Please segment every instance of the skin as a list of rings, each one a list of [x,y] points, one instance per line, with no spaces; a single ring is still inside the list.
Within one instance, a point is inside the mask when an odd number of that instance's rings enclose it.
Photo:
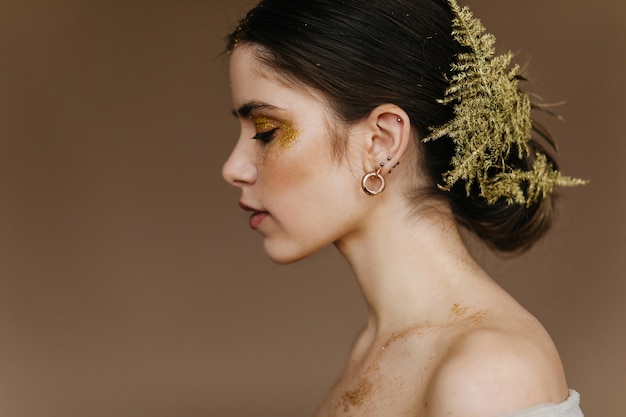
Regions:
[[[316,413],[317,417],[359,416],[472,417],[494,417],[548,402],[559,403],[567,398],[568,392],[559,356],[548,334],[536,319],[500,288],[470,256],[447,205],[433,201],[408,202],[405,191],[419,183],[419,176],[414,168],[419,151],[407,114],[392,103],[377,107],[365,119],[349,126],[339,126],[322,94],[284,81],[255,58],[253,46],[241,45],[232,53],[231,68],[232,99],[241,125],[241,135],[222,172],[227,181],[241,189],[241,202],[249,208],[266,213],[256,229],[263,237],[267,256],[279,263],[296,262],[332,242],[351,265],[369,309],[368,324],[357,338],[345,368]],[[403,161],[390,175],[384,170],[388,188],[376,197],[366,195],[359,185],[364,174],[375,170],[383,160],[388,168]],[[332,138],[336,131],[329,126],[338,127],[347,142],[345,155],[339,158],[333,153]],[[279,127],[270,143],[252,139],[269,125],[254,122],[260,118]],[[283,145],[280,125],[291,131],[288,147]],[[255,103],[256,111],[248,112],[250,103]]]

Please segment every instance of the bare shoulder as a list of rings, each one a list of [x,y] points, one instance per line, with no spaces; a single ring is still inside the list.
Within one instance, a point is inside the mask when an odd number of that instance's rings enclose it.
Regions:
[[[537,328],[531,327],[528,332],[516,328],[512,330],[508,328],[483,326],[464,335],[451,347],[434,372],[428,388],[426,399],[427,403],[426,417],[452,416],[475,417],[495,417],[547,402],[562,402],[567,396],[567,388],[561,363],[553,343],[542,327]]]

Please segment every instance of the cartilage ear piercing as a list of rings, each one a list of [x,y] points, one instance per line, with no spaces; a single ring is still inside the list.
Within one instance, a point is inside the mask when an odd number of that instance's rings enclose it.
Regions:
[[[400,162],[398,162],[391,168],[393,169],[389,170],[388,174],[390,174],[392,171],[394,169],[400,165]]]
[[[399,116],[397,119],[397,122],[401,123],[402,121],[402,120]]]

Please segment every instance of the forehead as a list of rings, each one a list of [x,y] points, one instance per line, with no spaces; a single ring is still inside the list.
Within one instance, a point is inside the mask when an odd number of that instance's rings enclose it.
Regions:
[[[315,109],[326,114],[329,107],[322,94],[300,84],[288,82],[274,70],[270,68],[259,59],[253,46],[241,45],[232,52],[230,63],[230,79],[233,104],[236,109],[246,106],[252,103],[260,103],[267,104],[266,108],[273,108],[277,111],[283,110],[288,111],[304,110],[309,112]]]

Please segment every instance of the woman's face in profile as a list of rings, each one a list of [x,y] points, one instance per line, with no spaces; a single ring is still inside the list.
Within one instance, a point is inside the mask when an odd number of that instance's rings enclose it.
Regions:
[[[345,158],[334,158],[328,107],[319,93],[285,83],[255,57],[253,47],[245,45],[236,48],[231,57],[230,70],[232,101],[242,130],[236,145],[223,168],[223,176],[230,183],[241,189],[240,205],[251,214],[249,225],[263,236],[265,250],[271,259],[279,263],[288,263],[302,258],[348,234],[357,225],[359,217],[366,209],[358,202],[366,198],[360,188],[360,181],[363,171],[360,166],[351,167],[349,149]]]

